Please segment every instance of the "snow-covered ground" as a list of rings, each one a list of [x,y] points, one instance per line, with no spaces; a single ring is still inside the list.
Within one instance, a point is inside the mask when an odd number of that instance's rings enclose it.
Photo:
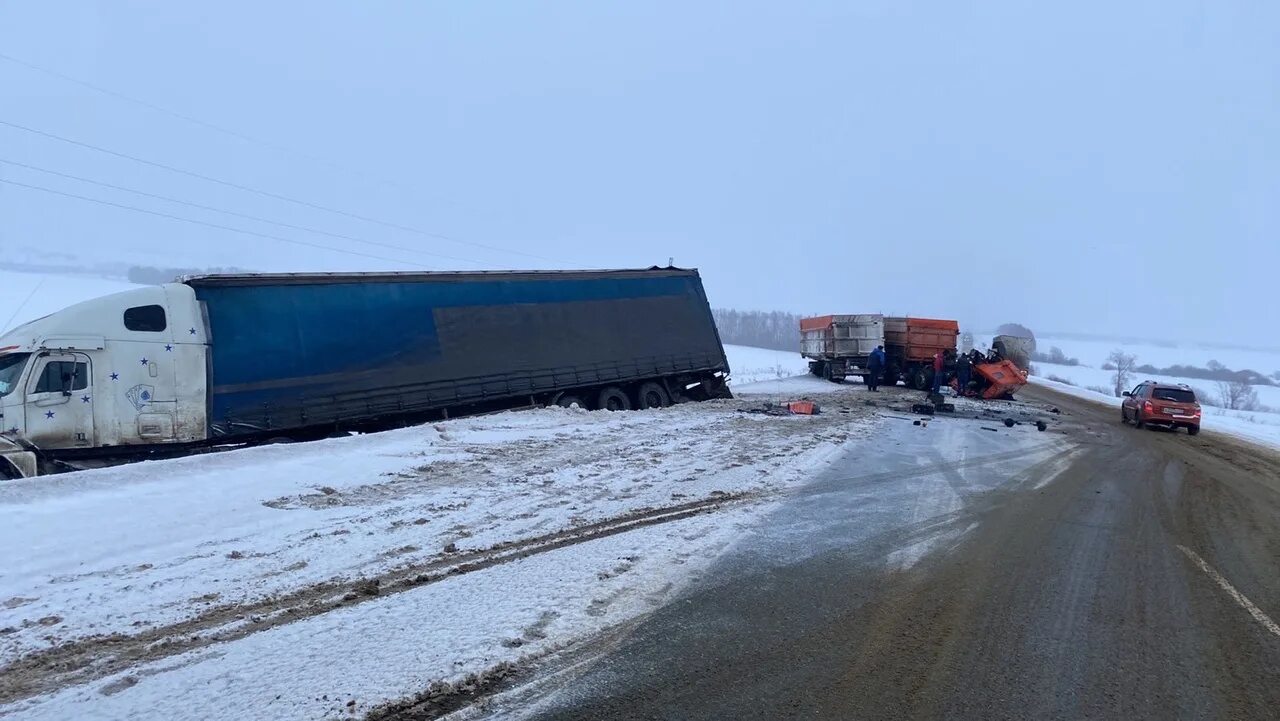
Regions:
[[[768,508],[777,495],[820,468],[846,444],[873,431],[877,424],[855,386],[824,400],[828,412],[818,416],[769,416],[743,412],[786,396],[757,396],[626,414],[559,409],[524,411],[306,444],[280,445],[0,484],[0,537],[7,559],[0,570],[0,712],[30,718],[344,718],[438,682],[458,681],[471,674],[502,673],[506,663],[538,657],[634,619],[668,598]]]

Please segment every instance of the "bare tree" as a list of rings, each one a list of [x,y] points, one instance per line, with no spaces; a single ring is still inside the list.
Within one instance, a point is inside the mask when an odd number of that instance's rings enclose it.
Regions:
[[[1113,379],[1115,396],[1119,398],[1129,386],[1130,376],[1136,365],[1136,355],[1124,353],[1120,348],[1112,351],[1108,357],[1107,362],[1114,367]]]
[[[1256,390],[1249,384],[1242,381],[1220,381],[1217,385],[1222,406],[1229,409],[1253,411],[1259,409],[1259,402]]]

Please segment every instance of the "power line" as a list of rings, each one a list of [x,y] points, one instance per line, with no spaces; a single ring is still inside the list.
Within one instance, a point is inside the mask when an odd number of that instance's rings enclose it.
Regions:
[[[162,195],[70,174],[6,159],[0,158],[1,163],[34,171],[146,197],[277,226],[385,248],[426,255],[448,260],[464,262],[482,266],[487,264],[472,259],[436,253],[399,245],[384,243],[310,227],[291,224]]]
[[[417,192],[402,183],[373,176],[366,172],[278,143],[260,138],[223,126],[135,97],[27,61],[1,52],[0,60],[4,60],[32,71],[45,74],[83,87],[119,100],[134,104],[165,115],[247,142],[256,144],[346,173],[360,176],[397,189]],[[441,199],[456,205],[454,201]]]
[[[419,263],[322,245],[220,224],[179,216],[61,191],[54,189],[0,178],[0,183],[48,193],[65,197],[164,218],[257,237],[323,250],[430,269]]]
[[[300,155],[312,161],[328,163],[322,159],[309,156],[301,152],[193,117],[174,110],[97,85],[84,80],[67,75],[58,71],[40,66],[4,53],[0,53],[0,60],[4,60],[36,72],[42,73],[89,89],[102,94],[147,108],[199,126],[249,142]],[[334,167],[349,172],[354,172],[335,165]]]
[[[463,240],[413,227],[374,218],[248,186],[106,148],[45,131],[0,119],[0,125],[145,165],[269,198],[291,203],[305,207],[428,237],[472,246],[497,252],[513,254],[558,264],[554,259],[476,242]]]
[[[7,333],[11,325],[14,320],[43,284],[48,277],[42,276],[36,284],[20,304],[15,309],[6,322],[2,329],[0,329],[0,335]]]

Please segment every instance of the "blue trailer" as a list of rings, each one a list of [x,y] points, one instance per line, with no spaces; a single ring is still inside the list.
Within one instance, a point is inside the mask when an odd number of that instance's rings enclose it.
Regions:
[[[550,404],[612,410],[659,407],[675,402],[727,397],[728,364],[697,271],[673,268],[643,270],[201,275],[83,303],[21,327],[0,340],[0,400],[9,448],[0,439],[0,472],[27,474],[28,457],[72,463],[101,458],[181,452],[194,447],[285,439],[306,439],[353,430],[368,431],[459,414]]]

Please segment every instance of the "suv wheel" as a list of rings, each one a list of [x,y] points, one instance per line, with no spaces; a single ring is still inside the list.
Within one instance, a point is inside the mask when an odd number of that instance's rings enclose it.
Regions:
[[[1127,425],[1129,421],[1127,413],[1124,406],[1122,404],[1121,409],[1121,419],[1122,425]]]
[[[1134,416],[1134,427],[1137,429],[1144,429],[1146,425],[1142,417],[1141,410],[1139,409],[1135,409]]]
[[[1200,428],[1197,424],[1197,426],[1189,426],[1187,430],[1189,435],[1194,436],[1200,432]]]

